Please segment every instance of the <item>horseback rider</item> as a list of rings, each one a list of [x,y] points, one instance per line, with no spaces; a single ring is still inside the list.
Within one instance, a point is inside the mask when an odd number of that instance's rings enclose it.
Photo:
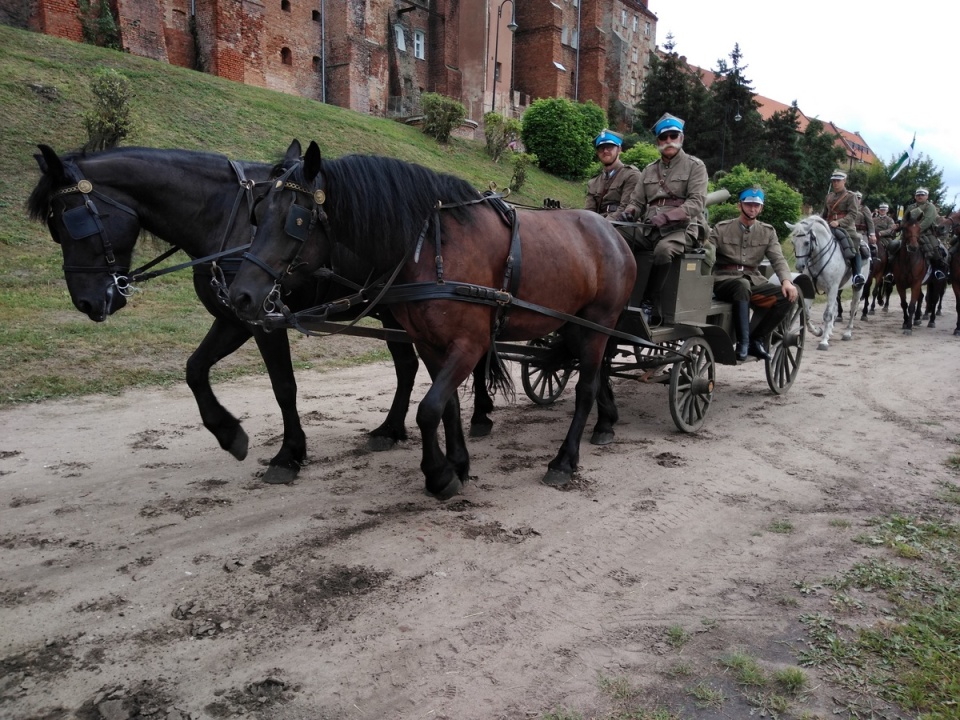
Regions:
[[[765,196],[761,188],[749,188],[740,193],[738,205],[740,213],[738,218],[718,222],[710,232],[709,240],[716,248],[716,262],[713,268],[714,280],[714,295],[733,304],[733,316],[737,337],[737,361],[744,361],[748,355],[769,360],[769,353],[762,340],[782,319],[798,296],[798,291],[791,280],[791,274],[774,227],[757,219],[763,208]],[[751,343],[749,309],[750,305],[770,309],[756,329]],[[769,260],[780,282],[779,286],[767,279],[757,268],[765,257]]]
[[[919,187],[915,192],[914,198],[915,202],[908,205],[904,213],[905,218],[919,223],[921,232],[919,240],[925,256],[930,264],[935,279],[940,280],[945,279],[948,268],[945,257],[945,252],[941,252],[940,242],[936,235],[936,228],[938,221],[938,210],[935,204],[929,201],[929,192],[927,188]],[[900,246],[894,246],[890,248],[891,258],[897,254]]]
[[[876,243],[877,239],[874,220],[871,209],[863,203],[861,191],[856,191],[855,194],[859,204],[859,211],[855,226],[862,239],[865,234],[868,239],[869,250],[871,258],[876,259],[877,255]]]
[[[890,248],[895,241],[894,239],[899,229],[898,225],[894,218],[888,214],[889,206],[885,201],[878,206],[876,217],[873,218],[877,239],[887,250],[888,259],[890,255]],[[892,272],[887,272],[883,279],[888,282],[893,282],[893,276]]]
[[[656,123],[654,127],[660,159],[651,163],[644,168],[627,207],[617,219],[628,221],[641,217],[646,226],[636,242],[640,249],[653,251],[653,268],[647,286],[647,295],[653,306],[654,323],[661,312],[660,297],[668,276],[670,262],[688,249],[700,248],[707,236],[707,223],[704,215],[708,178],[706,167],[702,160],[683,151],[684,121],[666,112]]]
[[[596,155],[602,166],[601,172],[588,182],[585,209],[599,213],[605,217],[613,219],[625,210],[640,176],[640,171],[632,165],[625,165],[620,159],[622,140],[619,136],[605,128],[594,140]]]
[[[845,188],[847,174],[837,168],[831,176],[831,190],[826,197],[824,207],[820,214],[828,223],[841,246],[844,258],[851,263],[852,283],[855,288],[861,288],[867,281],[862,274],[862,259],[859,251],[860,239],[855,226],[859,210],[856,195]]]

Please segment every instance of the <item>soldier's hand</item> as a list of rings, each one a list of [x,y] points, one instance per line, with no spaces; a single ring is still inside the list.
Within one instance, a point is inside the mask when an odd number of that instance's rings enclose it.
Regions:
[[[634,211],[630,208],[628,208],[618,214],[614,219],[619,221],[626,222],[633,222],[635,219]]]
[[[669,221],[665,213],[661,213],[656,215],[650,220],[650,224],[658,228],[666,225]]]

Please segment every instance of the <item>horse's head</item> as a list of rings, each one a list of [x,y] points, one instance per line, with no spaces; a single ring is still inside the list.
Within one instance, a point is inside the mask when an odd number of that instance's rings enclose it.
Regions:
[[[251,247],[230,286],[229,299],[235,311],[242,319],[255,322],[261,320],[263,315],[280,309],[280,289],[289,290],[301,285],[330,255],[330,246],[326,233],[318,230],[327,229],[328,218],[323,206],[326,200],[320,150],[315,142],[311,142],[305,155],[301,157],[301,144],[295,139],[289,147],[284,158],[275,168],[273,183],[269,191],[254,207],[255,236]]]
[[[832,238],[832,233],[828,224],[822,217],[814,215],[802,219],[795,224],[785,223],[791,231],[791,239],[793,243],[797,271],[802,273],[805,269]]]
[[[919,220],[912,218],[908,214],[904,218],[901,228],[901,235],[902,245],[909,251],[916,251],[920,246],[920,242],[921,229]]]
[[[40,154],[34,155],[43,175],[28,200],[28,210],[33,219],[46,222],[53,240],[60,245],[64,261],[63,265],[67,286],[75,306],[92,320],[100,322],[124,306],[130,291],[127,276],[129,272],[133,250],[141,228],[137,213],[118,198],[106,194],[107,186],[96,174],[93,162],[86,173],[82,156],[60,158],[49,146],[39,144]]]

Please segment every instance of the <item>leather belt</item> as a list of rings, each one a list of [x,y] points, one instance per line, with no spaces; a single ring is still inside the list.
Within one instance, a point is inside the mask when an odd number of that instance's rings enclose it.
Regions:
[[[684,203],[685,199],[681,198],[659,198],[648,203],[649,206],[654,207],[658,207],[668,205],[672,207],[680,207]]]
[[[833,213],[835,214],[830,215],[829,219],[831,220],[835,220],[846,217],[848,213]]]
[[[757,270],[757,266],[751,266],[732,264],[720,264],[715,267],[720,270],[731,270],[740,271],[753,272]]]

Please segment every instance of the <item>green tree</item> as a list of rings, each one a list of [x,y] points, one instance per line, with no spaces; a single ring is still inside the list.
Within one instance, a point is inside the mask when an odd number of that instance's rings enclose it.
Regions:
[[[122,50],[119,31],[112,9],[108,0],[78,0],[79,17],[84,43],[117,50]]]
[[[703,139],[696,143],[697,156],[705,162],[709,170],[717,171],[741,163],[760,168],[766,156],[763,121],[757,109],[758,105],[754,99],[754,92],[745,74],[746,66],[742,64],[742,55],[738,43],[730,54],[731,65],[722,59],[718,60],[715,72],[717,78],[712,84],[709,92],[710,102],[707,108],[707,122],[703,125],[717,131],[703,133]]]
[[[760,219],[774,227],[781,241],[791,233],[784,222],[794,223],[801,217],[802,203],[802,196],[785,182],[769,171],[761,169],[752,169],[740,163],[716,181],[717,187],[727,189],[731,196],[729,202],[710,207],[710,222],[714,224],[722,220],[739,216],[737,201],[741,192],[750,187],[760,187],[765,193],[764,207]]]
[[[823,123],[817,119],[811,119],[800,141],[802,163],[800,177],[797,188],[803,197],[804,202],[813,208],[815,212],[819,211],[830,186],[829,178],[833,170],[841,164],[845,157],[845,150],[836,144],[836,135],[825,132]]]
[[[564,98],[547,98],[535,101],[523,115],[521,136],[525,147],[539,159],[540,168],[555,175],[568,178],[581,178],[594,158],[592,139],[605,127],[606,119],[602,110],[592,103],[578,104]]]
[[[420,100],[421,106],[424,116],[423,133],[435,137],[440,143],[446,143],[452,131],[461,125],[466,116],[466,110],[463,104],[452,98],[436,93],[422,93]]]
[[[499,163],[503,154],[507,149],[510,142],[520,137],[521,129],[520,122],[513,118],[505,118],[497,112],[489,112],[484,115],[484,130],[487,152],[495,163]]]
[[[764,124],[764,133],[766,157],[761,166],[794,187],[800,187],[802,169],[801,136],[799,132],[799,111],[795,100],[788,110],[776,112]]]
[[[87,151],[97,151],[117,146],[131,132],[133,124],[130,105],[131,93],[129,81],[125,76],[111,68],[101,67],[97,68],[91,83],[91,90],[94,96],[94,106],[84,114],[83,120],[88,136],[88,140],[84,147]]]
[[[633,129],[641,138],[653,140],[652,127],[665,111],[681,118],[693,128],[703,129],[704,125],[700,121],[707,102],[707,92],[702,82],[689,65],[674,51],[675,45],[673,36],[668,33],[663,60],[653,53],[650,57],[651,66],[644,83],[643,95],[636,106],[637,113]],[[697,138],[695,133],[692,145],[688,145],[688,149],[696,149]]]

